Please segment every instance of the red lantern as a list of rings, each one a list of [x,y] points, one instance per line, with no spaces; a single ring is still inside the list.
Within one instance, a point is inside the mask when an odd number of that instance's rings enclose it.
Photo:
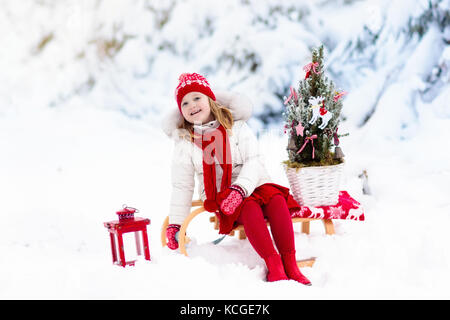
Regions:
[[[130,261],[125,261],[125,256],[123,240],[123,234],[130,232],[135,232],[135,237],[137,254],[141,256],[141,247],[139,233],[140,231],[142,235],[143,246],[145,259],[151,261],[150,256],[147,231],[147,227],[150,223],[150,219],[138,217],[134,217],[134,213],[139,212],[138,210],[124,205],[123,209],[115,213],[119,216],[119,220],[112,221],[104,223],[104,226],[108,229],[110,237],[113,264],[124,267],[128,265],[134,266],[136,260]],[[119,252],[119,260],[117,256],[117,248]],[[116,237],[117,239],[117,247],[116,244]]]
[[[134,219],[134,213],[140,212],[136,209],[131,207],[126,207],[128,206],[124,205],[122,210],[116,212],[119,218],[119,221],[123,221],[131,219]]]

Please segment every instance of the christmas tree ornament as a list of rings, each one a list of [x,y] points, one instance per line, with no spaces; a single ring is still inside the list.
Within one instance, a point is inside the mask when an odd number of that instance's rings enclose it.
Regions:
[[[306,72],[305,79],[309,78],[309,77],[311,73],[311,68],[315,74],[319,74],[320,72],[320,71],[318,72],[316,68],[320,67],[318,62],[311,62],[303,67],[303,70]]]
[[[336,91],[335,92],[335,97],[334,95],[333,99],[335,103],[339,101],[338,100],[344,96],[345,95],[349,93],[345,91],[340,92]]]
[[[293,94],[295,105],[299,104],[298,103],[298,96],[295,90],[293,89],[295,88],[290,87],[291,93],[292,96]]]
[[[333,115],[332,113],[328,111],[325,107],[324,102],[322,102],[322,106],[319,110],[319,115],[322,121],[321,126],[320,124],[319,129],[324,129],[328,124]]]
[[[337,127],[335,133],[334,131],[333,137],[334,141],[333,142],[335,146],[338,146],[340,142],[337,134],[338,129]]]
[[[318,109],[320,108],[320,105],[324,99],[325,98],[321,96],[315,97],[313,96],[308,99],[308,103],[309,102],[311,108],[313,109],[313,115],[316,113],[318,113]],[[314,121],[311,119],[309,123],[312,124],[317,120],[318,114],[317,117],[314,118]],[[317,112],[314,112],[314,109],[317,109]]]
[[[320,96],[318,97],[310,97],[309,100],[308,100],[311,106],[312,110],[312,116],[309,122],[311,125],[315,123],[319,117],[321,118],[322,122],[320,126],[318,128],[322,130],[327,126],[329,122],[333,115],[333,114],[324,107],[324,98]]]
[[[290,136],[288,142],[287,150],[290,151],[295,152],[297,148],[295,142],[295,140],[293,136]]]
[[[333,159],[341,159],[345,156],[340,147],[338,146],[336,146],[335,149]]]
[[[293,99],[293,100],[296,106],[298,103],[298,97],[296,92],[291,86],[290,88],[290,96],[288,98],[284,97],[284,104],[287,105],[290,100]]]
[[[297,154],[302,152],[308,143],[311,142],[312,148],[312,159],[316,158],[315,157],[315,152],[314,141],[312,141],[318,137],[317,135],[311,135],[313,136],[306,137],[304,143],[299,151],[297,151]]]
[[[335,148],[333,159],[335,159],[339,160],[343,158],[344,158],[345,155],[344,154],[339,146],[340,140],[339,142],[338,133],[337,135],[338,128],[336,128],[336,130],[333,135],[333,137]]]
[[[297,136],[303,136],[304,130],[304,128],[302,124],[300,123],[295,127]]]

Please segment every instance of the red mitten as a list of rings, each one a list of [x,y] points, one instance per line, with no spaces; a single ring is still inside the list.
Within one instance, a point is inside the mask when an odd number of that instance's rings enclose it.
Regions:
[[[180,229],[180,225],[176,224],[169,224],[166,230],[167,244],[167,245],[170,249],[175,250],[178,248],[178,243],[176,235],[179,231]]]
[[[222,202],[220,206],[221,211],[226,215],[232,215],[236,209],[242,202],[244,198],[244,191],[238,186],[232,185],[234,186],[230,186],[231,191],[228,195]]]

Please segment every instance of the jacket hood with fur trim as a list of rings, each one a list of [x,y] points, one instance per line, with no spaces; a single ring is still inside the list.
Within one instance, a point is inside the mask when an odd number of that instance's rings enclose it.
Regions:
[[[250,118],[252,114],[253,108],[251,101],[246,96],[242,94],[219,90],[215,90],[216,101],[221,104],[229,108],[232,114],[234,121],[241,120],[246,121]],[[178,108],[173,108],[173,110],[164,117],[162,125],[162,130],[166,133],[168,137],[175,139],[178,137],[178,125],[183,121],[183,117]]]

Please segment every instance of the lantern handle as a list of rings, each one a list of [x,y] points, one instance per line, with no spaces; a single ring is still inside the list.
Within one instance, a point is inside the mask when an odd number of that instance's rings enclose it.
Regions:
[[[126,204],[123,204],[123,209],[131,209],[136,210],[133,212],[137,213],[140,211],[136,208],[127,206]]]

